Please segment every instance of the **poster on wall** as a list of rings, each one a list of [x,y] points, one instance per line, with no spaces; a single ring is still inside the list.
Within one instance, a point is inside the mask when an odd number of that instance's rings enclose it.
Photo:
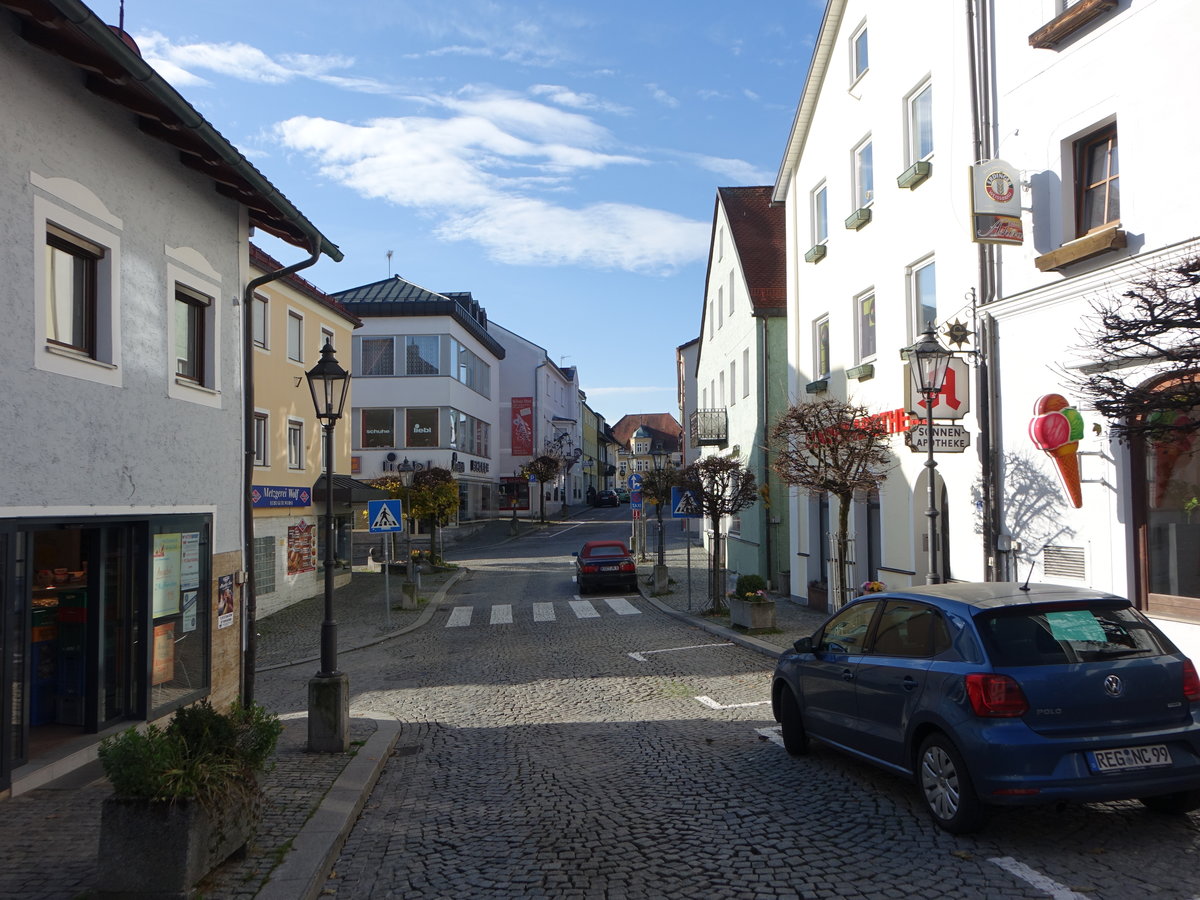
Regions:
[[[157,685],[172,680],[174,676],[175,644],[174,630],[175,622],[169,622],[155,626],[153,640],[152,685]]]
[[[186,633],[196,630],[197,625],[198,611],[197,598],[199,593],[195,590],[182,591],[182,631]]]
[[[181,550],[180,591],[198,590],[200,582],[200,532],[192,532],[181,534]]]
[[[232,573],[218,577],[217,606],[217,620],[218,630],[228,627],[233,624],[235,607],[234,596],[234,581]]]
[[[533,456],[533,397],[513,397],[512,402],[511,444],[513,456]]]
[[[152,549],[152,609],[154,618],[178,614],[180,610],[180,584],[182,535],[177,533],[154,535]]]
[[[298,525],[287,527],[287,575],[293,575],[315,571],[316,565],[315,528],[301,519]]]

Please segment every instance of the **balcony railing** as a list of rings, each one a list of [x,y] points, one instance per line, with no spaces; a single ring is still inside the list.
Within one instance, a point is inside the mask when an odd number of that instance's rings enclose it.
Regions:
[[[727,413],[725,408],[718,409],[700,409],[692,412],[690,422],[690,435],[693,446],[720,445],[725,445],[728,439],[727,426]]]

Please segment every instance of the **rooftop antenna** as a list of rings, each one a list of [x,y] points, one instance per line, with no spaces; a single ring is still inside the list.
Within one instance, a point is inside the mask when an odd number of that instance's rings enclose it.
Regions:
[[[124,0],[120,0],[119,9],[119,29],[124,33]]]
[[[391,278],[392,276],[391,263],[392,263],[393,251],[389,249],[386,251],[386,255],[388,263],[388,277]]]
[[[571,355],[561,355],[560,358],[559,366],[562,367],[564,361],[568,358],[572,358]]]
[[[1018,589],[1024,592],[1029,592],[1029,582],[1032,576],[1036,559],[1036,554],[1030,558],[1030,568],[1024,583]],[[1038,552],[1039,553],[1043,552],[1049,544],[1042,546]]]

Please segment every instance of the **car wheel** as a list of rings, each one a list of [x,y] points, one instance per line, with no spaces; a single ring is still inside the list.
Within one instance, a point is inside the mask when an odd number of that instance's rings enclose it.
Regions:
[[[581,596],[587,593],[587,586],[582,580],[578,580],[577,584],[578,592]]]
[[[985,809],[976,794],[967,768],[955,745],[944,734],[936,733],[926,738],[921,745],[918,756],[917,780],[925,806],[936,824],[950,834],[963,834],[978,830],[985,820]]]
[[[1146,808],[1156,813],[1177,815],[1187,813],[1200,808],[1200,790],[1185,790],[1166,794],[1142,798],[1138,799]]]
[[[803,724],[799,705],[791,688],[786,686],[781,689],[779,706],[782,737],[785,749],[790,755],[797,756],[807,755],[809,751],[809,741]]]

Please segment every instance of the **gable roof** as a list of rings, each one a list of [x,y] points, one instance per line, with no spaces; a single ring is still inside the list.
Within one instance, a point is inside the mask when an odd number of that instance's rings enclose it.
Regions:
[[[348,321],[354,329],[361,327],[363,322],[342,304],[307,280],[295,273],[290,273],[279,280]],[[261,272],[268,273],[282,270],[285,266],[252,242],[250,248],[250,265]]]
[[[718,202],[724,207],[732,238],[749,291],[754,315],[782,315],[786,308],[786,276],[785,207],[772,201],[773,186],[718,187]]]
[[[216,191],[247,207],[250,224],[297,246],[340,262],[343,254],[225,138],[143,59],[131,37],[102,21],[81,0],[0,0],[0,8],[12,11],[22,23],[16,33],[32,45],[59,56],[80,70],[82,84],[94,94],[126,108],[135,118],[141,132],[178,148],[181,165],[212,179]]]
[[[661,441],[663,448],[672,453],[682,451],[681,438],[683,428],[670,413],[654,413],[650,414],[626,414],[611,429],[613,437],[621,447],[627,449],[634,434],[638,430],[645,427],[653,441]]]

